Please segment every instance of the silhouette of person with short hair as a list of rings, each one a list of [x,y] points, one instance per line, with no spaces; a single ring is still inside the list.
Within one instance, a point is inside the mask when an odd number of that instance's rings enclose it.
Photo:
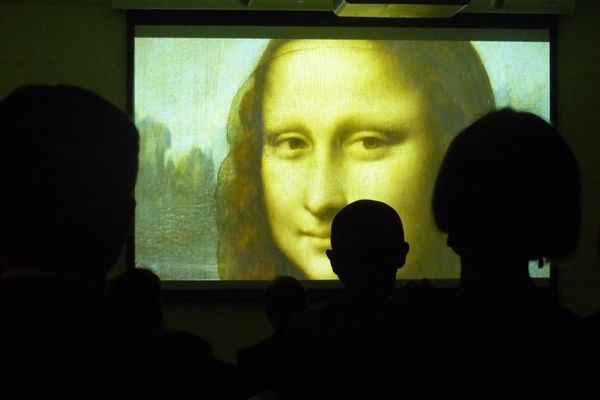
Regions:
[[[405,241],[401,219],[395,210],[382,202],[370,200],[358,200],[346,206],[334,217],[331,228],[331,249],[326,250],[333,270],[344,286],[343,294],[336,300],[320,309],[299,314],[290,320],[285,338],[279,394],[283,398],[350,398],[356,370],[362,367],[358,364],[365,348],[381,328],[385,315],[386,300],[394,288],[396,271],[404,265],[409,246]]]
[[[285,328],[290,318],[295,315],[308,309],[308,301],[306,291],[301,282],[290,276],[278,276],[265,289],[264,294],[266,315],[272,326],[274,331],[272,335],[254,345],[239,351],[237,355],[237,365],[240,371],[243,388],[243,394],[248,397],[254,395],[274,390],[276,385],[276,363],[278,359]]]
[[[335,217],[332,223],[331,234],[331,248],[326,251],[333,270],[343,284],[348,294],[359,297],[363,297],[365,301],[380,301],[388,296],[394,287],[397,270],[404,265],[409,248],[408,243],[404,242],[404,230],[398,213],[392,208],[384,203],[372,200],[358,200],[343,208]]]
[[[3,345],[0,354],[2,361],[0,397],[5,398],[16,395],[20,398],[111,398],[164,396],[167,391],[177,396],[177,388],[158,378],[162,370],[162,349],[156,342],[120,323],[103,294],[105,275],[117,259],[125,242],[133,216],[135,203],[132,197],[137,172],[138,132],[131,120],[122,112],[94,93],[73,86],[28,86],[19,88],[0,101],[0,135],[3,145],[0,160],[0,178],[4,188],[0,201],[0,264],[3,272],[0,281],[0,314],[2,318]]]
[[[433,340],[431,369],[432,381],[437,382],[439,391],[444,397],[471,398],[565,398],[572,393],[574,342],[580,327],[580,320],[537,288],[529,277],[529,260],[555,259],[569,255],[577,243],[580,222],[579,175],[576,159],[565,141],[552,126],[533,114],[506,109],[490,113],[463,130],[450,145],[438,175],[433,198],[434,217],[440,229],[448,234],[447,244],[461,257],[460,295],[445,317],[437,340]]]

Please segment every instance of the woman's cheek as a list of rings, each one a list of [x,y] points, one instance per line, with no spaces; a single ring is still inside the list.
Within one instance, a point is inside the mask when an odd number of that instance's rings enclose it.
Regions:
[[[409,154],[405,151],[401,152],[392,152],[389,157],[379,160],[357,164],[352,169],[348,181],[352,183],[351,196],[353,200],[368,198],[385,202],[395,208],[398,212],[402,212],[408,204],[422,201],[424,187],[428,178],[426,171],[427,162],[414,154]]]
[[[301,163],[295,160],[285,160],[267,155],[263,157],[262,166],[262,176],[267,210],[271,210],[274,208],[280,209],[285,208],[289,205],[291,200],[297,197],[298,191],[302,189],[300,185],[302,173],[301,168]]]

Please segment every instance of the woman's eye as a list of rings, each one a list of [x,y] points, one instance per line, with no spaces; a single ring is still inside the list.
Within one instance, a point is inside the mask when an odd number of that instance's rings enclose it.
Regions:
[[[362,144],[365,149],[375,149],[380,147],[386,145],[386,142],[376,137],[366,137],[362,139]]]
[[[275,135],[268,138],[266,143],[265,150],[267,153],[281,158],[291,159],[299,157],[310,147],[309,143],[304,136],[298,133],[282,133],[284,134]]]
[[[299,138],[291,138],[283,140],[280,144],[280,145],[285,147],[286,146],[291,150],[295,150],[303,148],[307,146],[307,143],[303,140]]]
[[[397,141],[393,135],[389,133],[374,131],[363,131],[354,133],[346,140],[345,147],[349,155],[356,159],[369,161],[379,159],[385,157],[390,149]]]

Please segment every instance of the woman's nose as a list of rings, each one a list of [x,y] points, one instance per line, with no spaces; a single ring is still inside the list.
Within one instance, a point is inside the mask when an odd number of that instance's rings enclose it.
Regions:
[[[347,203],[342,176],[336,162],[329,157],[315,161],[312,172],[308,177],[309,181],[305,182],[304,207],[314,215],[320,218],[325,218],[332,217]]]

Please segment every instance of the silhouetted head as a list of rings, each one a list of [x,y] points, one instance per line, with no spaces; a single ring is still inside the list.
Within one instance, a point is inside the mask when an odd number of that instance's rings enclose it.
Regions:
[[[334,272],[348,289],[362,291],[380,290],[384,291],[393,288],[397,269],[404,265],[408,251],[408,244],[404,240],[404,232],[402,222],[397,212],[387,204],[372,200],[359,200],[345,206],[333,219],[331,231],[331,249],[326,251]]]
[[[145,331],[158,334],[164,330],[164,324],[161,301],[161,292],[160,279],[152,271],[140,268],[126,270],[114,280],[110,295],[110,299],[115,311],[121,315],[124,319],[145,330]]]
[[[0,179],[3,185],[3,193],[0,197],[0,264],[10,269],[23,268],[76,274],[87,278],[102,279],[115,262],[125,241],[134,210],[132,195],[137,172],[138,132],[126,114],[91,92],[70,86],[28,86],[17,89],[0,102],[0,134],[2,142],[2,155],[0,159]]]
[[[436,222],[441,230],[448,233],[448,243],[458,255],[475,257],[498,256],[523,259],[553,258],[566,256],[572,252],[578,239],[580,220],[580,188],[578,168],[575,158],[565,141],[552,126],[533,114],[508,110],[502,110],[488,114],[461,132],[450,145],[439,173],[434,191],[433,210]]]
[[[267,317],[275,329],[283,327],[292,316],[306,310],[308,307],[307,295],[305,289],[300,281],[290,276],[279,276],[272,281],[265,289],[265,308]]]

